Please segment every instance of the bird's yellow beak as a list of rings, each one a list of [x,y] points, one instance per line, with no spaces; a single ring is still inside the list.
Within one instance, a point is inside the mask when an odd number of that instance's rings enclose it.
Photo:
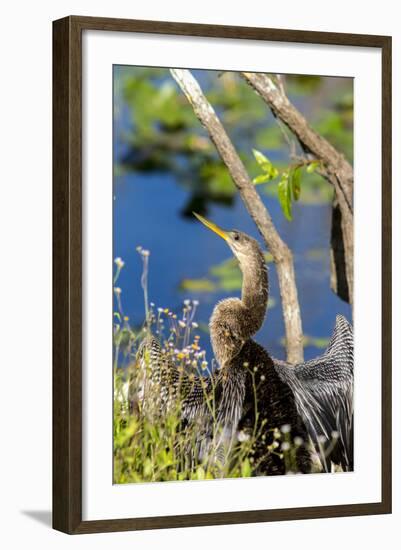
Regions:
[[[229,236],[229,233],[223,230],[215,224],[208,220],[202,216],[194,212],[193,211],[194,216],[202,223],[208,228],[227,241]]]

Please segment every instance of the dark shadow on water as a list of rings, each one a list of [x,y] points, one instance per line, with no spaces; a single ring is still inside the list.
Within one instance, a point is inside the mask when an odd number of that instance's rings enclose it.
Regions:
[[[52,527],[52,514],[50,510],[22,510],[21,513],[37,522],[42,524],[50,528]]]

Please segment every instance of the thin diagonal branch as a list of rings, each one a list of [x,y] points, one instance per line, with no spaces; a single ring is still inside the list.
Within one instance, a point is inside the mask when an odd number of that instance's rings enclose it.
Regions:
[[[277,231],[270,215],[251,181],[241,160],[225,130],[215,112],[203,93],[197,81],[189,70],[174,69],[170,72],[186,96],[199,120],[208,132],[217,150],[228,169],[233,180],[248,211],[255,223],[273,257],[277,270],[282,304],[286,335],[287,359],[289,363],[298,363],[303,361],[303,339],[301,318],[296,285],[292,253],[288,247],[283,241]]]

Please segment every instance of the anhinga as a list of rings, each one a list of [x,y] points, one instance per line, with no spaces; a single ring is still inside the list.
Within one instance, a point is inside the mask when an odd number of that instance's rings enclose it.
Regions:
[[[252,451],[256,475],[286,474],[286,465],[279,453],[267,452],[274,440],[274,429],[287,426],[287,441],[295,450],[295,465],[298,472],[309,473],[311,466],[311,453],[306,443],[310,437],[320,457],[324,471],[330,471],[330,462],[341,465],[344,471],[353,469],[353,336],[351,327],[344,317],[337,316],[335,329],[326,352],[319,358],[294,366],[270,357],[266,350],[252,339],[264,322],[268,299],[268,274],[263,254],[256,240],[238,230],[226,231],[199,215],[194,214],[204,225],[224,239],[237,259],[243,276],[241,298],[230,298],[220,301],[215,307],[210,320],[210,336],[214,354],[220,368],[209,378],[183,375],[161,351],[158,341],[148,334],[138,353],[142,361],[147,351],[152,380],[157,382],[159,390],[159,406],[165,411],[169,403],[179,395],[181,402],[181,414],[184,421],[200,425],[198,447],[199,456],[225,457],[240,438],[248,433],[258,434]],[[212,392],[216,405],[216,415],[212,420],[204,397]]]

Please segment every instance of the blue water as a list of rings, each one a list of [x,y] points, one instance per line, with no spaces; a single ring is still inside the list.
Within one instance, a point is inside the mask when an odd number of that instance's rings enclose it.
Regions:
[[[197,299],[200,303],[196,320],[202,323],[207,323],[216,302],[230,295],[224,292],[200,293],[181,292],[180,285],[182,279],[206,277],[209,268],[232,256],[226,244],[196,221],[181,216],[181,212],[188,199],[188,191],[179,185],[174,173],[151,173],[132,172],[114,177],[113,244],[114,258],[120,257],[126,262],[117,284],[122,290],[123,313],[129,317],[132,327],[141,325],[144,318],[143,292],[140,283],[142,268],[141,258],[136,251],[137,245],[150,250],[149,299],[158,306],[180,312],[184,298]],[[329,204],[317,205],[293,204],[293,222],[286,221],[276,198],[261,194],[262,199],[268,207],[277,229],[294,254],[296,276],[304,333],[315,338],[327,338],[331,334],[337,313],[341,313],[350,319],[351,314],[349,305],[340,300],[330,289],[329,248],[331,209]],[[274,264],[270,264],[270,289],[276,305],[269,310],[265,322],[256,339],[269,350],[272,355],[285,359],[285,351],[282,344],[284,330],[278,284]],[[255,227],[240,199],[236,197],[234,205],[230,207],[212,205],[207,216],[225,229],[237,228],[261,240]],[[115,161],[119,162],[126,152],[127,148],[122,137],[129,124],[128,111],[122,102],[115,117],[114,147]],[[213,358],[208,334],[201,331],[201,347],[206,349],[208,361]],[[305,349],[305,357],[310,359],[323,351],[309,344]]]

